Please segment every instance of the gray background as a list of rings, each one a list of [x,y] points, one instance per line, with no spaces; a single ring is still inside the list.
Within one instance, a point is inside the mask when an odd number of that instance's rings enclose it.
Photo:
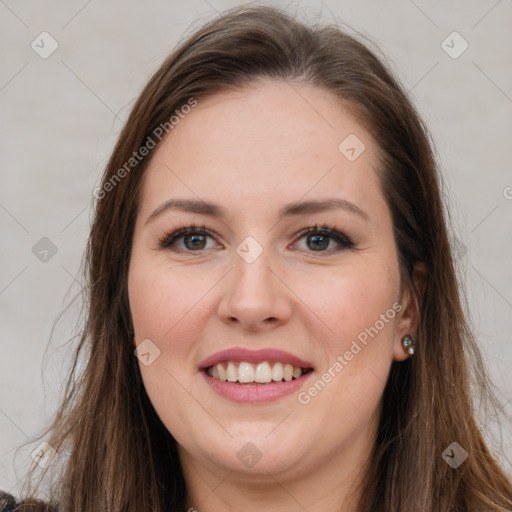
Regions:
[[[15,493],[36,445],[32,439],[43,432],[55,409],[69,362],[70,343],[80,308],[76,301],[55,321],[81,289],[77,277],[89,227],[94,190],[132,103],[145,82],[186,31],[192,30],[222,10],[244,2],[215,0],[171,1],[48,1],[0,0],[0,34],[3,59],[0,70],[1,146],[0,220],[2,233],[0,275],[1,356],[0,361],[0,488]],[[461,283],[466,285],[471,319],[500,399],[510,416],[512,409],[512,271],[511,266],[512,234],[512,57],[512,4],[511,0],[432,2],[416,0],[324,1],[291,2],[289,10],[309,19],[338,20],[369,36],[382,48],[419,108],[434,136],[453,218]],[[31,48],[32,41],[48,50],[50,41],[37,36],[46,30],[58,43],[58,49],[45,60]],[[512,458],[510,425],[504,432],[505,449],[496,453],[507,465]],[[461,51],[463,40],[449,35],[456,30],[470,46],[457,59],[447,54]],[[47,248],[46,236],[57,249],[56,255],[33,252]],[[483,418],[482,423],[488,431],[492,418]]]

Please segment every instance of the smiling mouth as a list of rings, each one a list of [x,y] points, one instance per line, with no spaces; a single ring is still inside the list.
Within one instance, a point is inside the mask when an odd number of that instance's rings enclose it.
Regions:
[[[228,361],[216,364],[205,369],[206,374],[216,380],[238,384],[267,384],[283,382],[288,382],[297,379],[314,370],[311,368],[303,368],[294,366],[288,363],[274,362],[262,362],[255,364],[242,361]]]

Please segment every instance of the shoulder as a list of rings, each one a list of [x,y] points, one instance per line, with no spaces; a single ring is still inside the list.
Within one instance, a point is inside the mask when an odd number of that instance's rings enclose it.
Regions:
[[[56,508],[50,506],[39,500],[32,499],[19,502],[11,495],[0,490],[0,512],[22,512],[26,511],[35,512],[58,512]]]

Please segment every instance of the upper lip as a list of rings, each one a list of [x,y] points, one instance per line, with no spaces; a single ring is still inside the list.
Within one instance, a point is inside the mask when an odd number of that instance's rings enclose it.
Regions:
[[[274,349],[267,349],[251,350],[243,348],[233,347],[216,353],[208,357],[199,364],[199,369],[204,370],[219,363],[230,361],[246,362],[255,364],[262,362],[275,362],[288,363],[294,366],[302,368],[312,368],[312,364],[288,352]]]

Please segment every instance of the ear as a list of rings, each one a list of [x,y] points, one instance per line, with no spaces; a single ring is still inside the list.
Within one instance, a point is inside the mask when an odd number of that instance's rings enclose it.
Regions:
[[[395,338],[393,352],[393,357],[395,361],[403,361],[409,357],[402,344],[402,340],[404,336],[409,335],[416,341],[417,340],[419,320],[422,302],[427,280],[427,271],[424,263],[416,263],[413,268],[412,277],[405,282],[401,300],[400,301],[402,308],[398,314],[395,326]]]

